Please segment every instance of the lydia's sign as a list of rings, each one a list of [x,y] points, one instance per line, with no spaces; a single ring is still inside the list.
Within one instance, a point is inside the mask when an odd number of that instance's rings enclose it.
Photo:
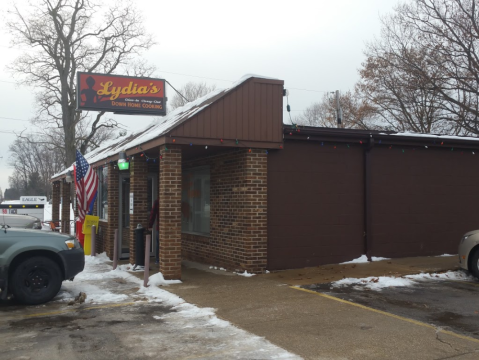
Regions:
[[[165,80],[161,79],[142,78],[136,77],[98,74],[79,72],[77,74],[77,110],[87,110],[106,111],[124,113],[141,113],[159,115],[166,115],[165,92]]]

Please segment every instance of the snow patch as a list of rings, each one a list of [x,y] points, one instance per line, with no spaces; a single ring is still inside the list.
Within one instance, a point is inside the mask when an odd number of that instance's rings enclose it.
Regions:
[[[331,288],[350,286],[352,286],[356,289],[367,289],[380,291],[384,288],[393,287],[410,287],[416,285],[422,281],[441,280],[475,281],[473,277],[461,271],[450,271],[443,273],[424,273],[413,275],[408,275],[401,277],[386,277],[386,276],[362,278],[359,279],[355,278],[347,278],[337,281],[331,283]]]
[[[448,271],[444,273],[424,273],[413,275],[407,275],[403,277],[415,280],[446,280],[475,281],[474,277],[462,271]]]
[[[178,284],[183,282],[180,280],[165,280],[161,272],[159,272],[149,277],[148,286],[161,286],[163,285]]]
[[[380,290],[385,287],[410,286],[414,284],[413,280],[401,278],[389,277],[370,277],[366,278],[359,279],[355,278],[347,278],[331,283],[331,287],[341,287],[353,285],[360,285],[364,288],[372,290]]]
[[[341,263],[339,264],[349,264],[364,263],[368,263],[368,260],[366,255],[362,255],[362,256],[356,259],[349,261]],[[376,257],[371,257],[371,258],[373,262],[375,261],[390,260],[390,258]]]
[[[239,272],[235,273],[238,275],[246,277],[251,277],[255,275],[256,274],[249,273],[245,270],[243,273]]]

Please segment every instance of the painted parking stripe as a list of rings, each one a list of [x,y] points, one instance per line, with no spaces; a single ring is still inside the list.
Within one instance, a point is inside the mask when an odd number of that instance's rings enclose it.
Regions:
[[[466,281],[455,281],[463,284],[466,284],[472,286],[479,287],[479,283],[475,283]]]
[[[354,306],[362,309],[370,311],[390,317],[407,322],[420,326],[432,329],[438,332],[453,336],[461,339],[479,343],[479,339],[477,339],[467,336],[455,333],[451,331],[441,329],[432,325],[415,320],[404,317],[380,310],[369,307],[356,303],[338,298],[333,296],[294,286],[290,286],[290,288],[317,295],[328,299],[337,301],[346,304]]]

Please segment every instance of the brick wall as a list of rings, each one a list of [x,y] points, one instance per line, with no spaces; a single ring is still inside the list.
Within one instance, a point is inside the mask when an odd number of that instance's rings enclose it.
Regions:
[[[130,263],[135,265],[135,233],[134,231],[139,223],[146,229],[148,225],[149,210],[147,206],[148,166],[145,157],[135,155],[133,160],[132,158],[130,162],[130,192],[134,193],[133,204],[133,214],[130,214]]]
[[[59,181],[55,181],[52,185],[53,186],[52,193],[52,218],[50,219],[44,219],[46,220],[59,221],[60,219],[60,214],[59,210],[61,193],[61,184]]]
[[[107,239],[108,235],[108,223],[103,221],[99,221],[98,232],[96,235],[96,240],[95,249],[97,254],[99,254],[106,251],[105,247],[105,243]],[[110,259],[114,259],[111,256]]]
[[[114,247],[114,239],[115,229],[118,229],[119,215],[119,171],[115,163],[108,163],[108,177],[107,181],[108,187],[108,193],[107,197],[108,205],[108,221],[106,224],[106,231],[102,235],[104,250],[107,254],[110,259],[113,259]]]
[[[78,213],[78,204],[76,196],[76,187],[75,182],[72,182],[71,185],[73,188],[73,192],[72,192],[74,199],[74,205],[75,205],[73,209],[74,211],[74,219],[75,219],[79,216]]]
[[[182,234],[182,249],[183,257],[188,259],[231,269],[242,269],[251,272],[262,272],[266,267],[267,245],[267,156],[264,150],[256,150],[240,149],[197,160],[185,162],[184,169],[208,165],[210,169],[210,237],[187,234]]]
[[[70,206],[71,208],[70,199],[70,183],[62,182],[61,192],[62,196],[62,209],[61,214],[62,228],[61,232],[70,234]]]
[[[165,279],[181,279],[181,199],[182,167],[182,155],[180,147],[173,146],[169,146],[167,151],[166,146],[160,146],[160,152],[161,160],[159,164],[159,203],[160,235],[160,269]]]

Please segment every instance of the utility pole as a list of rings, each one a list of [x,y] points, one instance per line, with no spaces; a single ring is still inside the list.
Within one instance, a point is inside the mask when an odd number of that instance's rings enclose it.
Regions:
[[[335,94],[336,98],[336,105],[337,123],[337,128],[341,128],[342,118],[342,110],[340,106],[339,99],[339,90],[336,90]]]

